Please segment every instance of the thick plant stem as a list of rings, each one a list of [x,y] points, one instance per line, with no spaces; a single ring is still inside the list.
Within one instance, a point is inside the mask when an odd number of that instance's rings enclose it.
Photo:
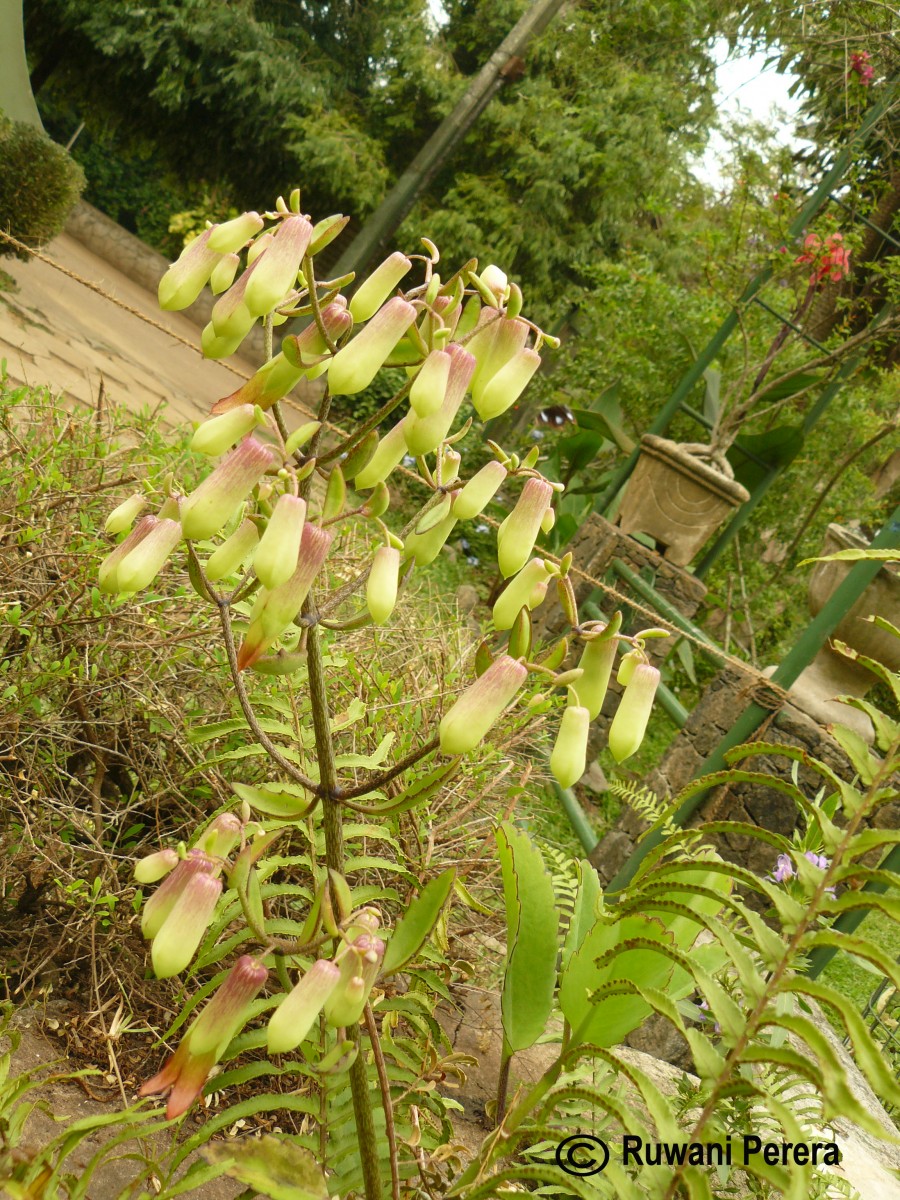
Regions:
[[[340,806],[337,800],[337,773],[324,672],[319,626],[314,623],[308,628],[307,643],[307,660],[312,714],[319,771],[319,785],[323,800],[323,819],[327,867],[341,874],[344,866],[343,836]],[[317,611],[311,596],[304,608],[304,615],[315,616]]]
[[[307,660],[312,714],[322,794],[326,863],[329,869],[342,874],[344,867],[344,854],[341,806],[337,798],[337,774],[319,626],[314,620],[307,632]],[[351,1093],[364,1178],[366,1200],[382,1200],[382,1190],[376,1139],[365,1062],[360,1053],[360,1032],[357,1024],[346,1032],[357,1047],[357,1055],[350,1069]],[[310,596],[304,607],[304,615],[315,618],[317,614],[314,597]]]
[[[383,1191],[377,1149],[377,1144],[370,1102],[370,1094],[365,1061],[362,1054],[360,1029],[358,1024],[347,1029],[347,1037],[357,1047],[357,1053],[349,1072],[352,1098],[353,1102],[364,1182],[366,1200],[382,1200]]]

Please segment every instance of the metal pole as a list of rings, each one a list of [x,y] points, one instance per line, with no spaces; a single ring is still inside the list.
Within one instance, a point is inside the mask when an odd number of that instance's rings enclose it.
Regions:
[[[861,561],[855,563],[819,613],[809,624],[771,677],[772,684],[788,689],[819,651],[827,638],[875,577],[882,566],[880,562]],[[739,716],[730,729],[694,775],[695,779],[726,768],[725,754],[748,739],[771,714],[770,710],[752,701]],[[641,841],[607,888],[608,894],[619,891],[630,882],[645,856],[663,840],[663,835],[657,831],[649,834]],[[900,548],[900,506],[898,506],[870,545],[874,548]],[[705,801],[708,791],[703,791],[691,796],[671,818],[676,826],[681,827]]]
[[[571,789],[564,789],[554,779],[553,788],[560,802],[568,817],[573,830],[578,838],[584,851],[588,856],[596,847],[599,840],[583,811],[577,798]]]
[[[741,309],[748,303],[771,277],[773,268],[767,266],[751,280],[716,333],[712,337],[693,364],[682,377],[669,399],[660,411],[647,432],[655,434],[663,434],[683,402],[702,377],[703,373],[718,354],[736,327]],[[881,101],[871,109],[857,130],[848,140],[836,157],[833,165],[820,182],[789,228],[787,238],[791,241],[800,235],[812,217],[824,203],[849,166],[851,155],[857,144],[865,140],[875,124],[892,103],[895,87],[893,79],[885,88]],[[606,512],[619,491],[632,472],[640,452],[638,447],[615,474],[608,488],[595,502],[594,509],[599,512]]]
[[[723,657],[725,652],[698,626],[688,618],[673,604],[665,598],[648,582],[642,578],[620,559],[613,559],[611,566],[616,573],[643,599],[654,606],[669,622],[710,648],[713,657],[718,661]]]

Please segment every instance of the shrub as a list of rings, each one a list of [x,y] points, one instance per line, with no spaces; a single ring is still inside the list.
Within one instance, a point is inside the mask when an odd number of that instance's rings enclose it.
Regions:
[[[66,151],[40,130],[24,122],[12,121],[0,114],[0,159],[4,163],[0,175],[0,227],[28,246],[39,246],[55,237],[61,231],[69,213],[81,195],[85,182],[82,170]],[[27,259],[28,254],[4,242],[0,246],[0,253]]]

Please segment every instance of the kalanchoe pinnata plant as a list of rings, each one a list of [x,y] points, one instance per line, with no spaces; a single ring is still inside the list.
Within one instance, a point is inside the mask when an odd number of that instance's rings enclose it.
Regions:
[[[474,260],[442,279],[438,251],[425,239],[425,254],[393,254],[348,296],[349,279],[320,281],[314,256],[345,223],[338,215],[314,227],[295,193],[266,214],[250,213],[204,232],[159,285],[167,307],[186,307],[215,272],[223,285],[200,343],[210,358],[233,353],[259,320],[271,346],[273,327],[292,317],[302,321],[244,386],[218,401],[193,435],[193,450],[217,460],[201,483],[185,495],[170,478],[159,490],[157,515],[141,515],[146,499],[140,492],[115,508],[107,531],[122,538],[100,567],[101,588],[110,593],[145,586],[183,542],[191,585],[216,614],[245,728],[269,760],[273,776],[261,784],[233,781],[243,816],[221,812],[189,849],[157,851],[137,864],[138,882],[158,885],[145,903],[142,926],[156,974],[167,978],[185,969],[240,914],[247,948],[160,1073],[142,1087],[142,1096],[170,1090],[168,1116],[184,1113],[246,1018],[251,1000],[266,987],[269,1053],[319,1056],[329,1071],[349,1070],[364,1190],[369,1200],[380,1197],[381,1158],[372,1132],[373,1078],[361,1031],[376,1041],[380,983],[420,953],[451,892],[453,870],[436,877],[381,927],[379,914],[361,904],[346,874],[345,814],[375,820],[396,801],[405,812],[426,801],[496,729],[512,704],[529,713],[529,679],[565,700],[549,768],[565,788],[584,771],[589,725],[599,712],[618,645],[643,659],[642,641],[620,632],[620,622],[580,621],[568,556],[560,563],[542,555],[537,542],[552,527],[557,487],[541,475],[537,446],[521,457],[490,442],[491,462],[466,463],[465,439],[482,421],[514,405],[552,340],[523,314],[523,294],[498,266],[479,271]],[[506,585],[494,608],[494,640],[471,683],[424,715],[432,733],[400,761],[348,771],[336,750],[325,658],[344,630],[391,621],[410,575],[433,562],[458,525],[482,520],[501,489],[516,500],[499,529],[496,554]],[[246,673],[276,676],[305,671],[304,700],[311,727],[288,746],[278,744],[256,715]],[[353,397],[385,367],[404,367],[408,381],[374,416],[345,431],[328,426],[332,393]],[[310,858],[303,885],[290,880],[297,856],[283,858],[286,883],[270,883],[269,848],[296,828],[322,839],[325,862]],[[617,717],[616,736],[632,753],[643,737],[653,692],[630,684]],[[571,640],[535,648],[530,615],[546,598],[554,582]],[[391,476],[413,468],[427,498],[408,521],[392,512]],[[319,393],[316,417],[290,429],[280,402],[300,380]],[[302,908],[298,919],[275,918],[267,902],[281,888]],[[393,1104],[380,1076],[374,1091],[383,1107]],[[332,579],[336,547],[341,546],[341,580]],[[348,570],[347,545],[358,546],[357,562]],[[565,664],[570,644],[579,666]]]

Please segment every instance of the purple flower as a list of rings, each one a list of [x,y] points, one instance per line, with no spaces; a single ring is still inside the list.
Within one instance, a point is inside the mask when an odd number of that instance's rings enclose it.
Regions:
[[[805,851],[805,858],[811,863],[822,871],[826,870],[829,865],[829,860],[823,855],[819,855],[812,851]]]
[[[774,873],[770,878],[777,883],[784,883],[795,875],[793,862],[788,854],[779,854],[776,860],[776,868]]]

